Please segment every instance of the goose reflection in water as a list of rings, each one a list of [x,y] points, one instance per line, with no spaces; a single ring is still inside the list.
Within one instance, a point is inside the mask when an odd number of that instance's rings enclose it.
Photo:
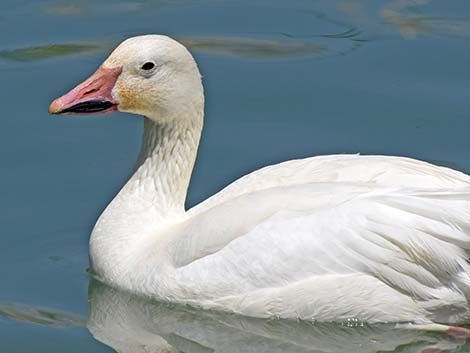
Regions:
[[[303,352],[329,353],[358,352],[368,353],[377,352],[420,352],[425,353],[460,352],[464,342],[446,335],[402,328],[398,328],[394,325],[364,325],[353,320],[342,324],[331,324],[284,320],[267,320],[243,317],[237,315],[218,313],[152,301],[115,289],[92,279],[89,288],[89,314],[87,327],[95,338],[120,353],[164,353],[174,352],[197,353],[215,352],[221,353],[256,352],[298,353]]]

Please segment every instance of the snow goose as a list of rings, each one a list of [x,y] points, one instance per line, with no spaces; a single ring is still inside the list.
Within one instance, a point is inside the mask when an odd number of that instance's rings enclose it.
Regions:
[[[243,177],[192,209],[185,210],[184,203],[203,125],[204,97],[200,73],[193,58],[184,46],[169,37],[158,35],[146,35],[128,39],[119,45],[91,77],[50,104],[49,113],[90,115],[122,111],[144,116],[143,142],[135,173],[101,215],[93,230],[90,241],[91,268],[96,277],[114,286],[154,298],[257,317],[274,317],[324,321],[358,320],[368,322],[411,322],[431,329],[448,330],[445,324],[461,322],[469,316],[470,272],[469,256],[470,240],[470,178],[463,173],[412,159],[396,157],[345,155],[322,156],[289,161],[261,169]]]

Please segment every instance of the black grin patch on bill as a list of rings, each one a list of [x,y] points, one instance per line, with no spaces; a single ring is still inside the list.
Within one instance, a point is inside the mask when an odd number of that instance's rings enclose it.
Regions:
[[[79,113],[77,114],[95,113],[105,111],[116,105],[108,100],[91,100],[89,101],[81,102],[67,108],[59,113]]]

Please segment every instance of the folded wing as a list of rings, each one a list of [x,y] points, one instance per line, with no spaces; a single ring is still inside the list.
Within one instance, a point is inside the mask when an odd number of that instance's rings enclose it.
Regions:
[[[357,317],[371,321],[406,321],[405,316],[415,317],[425,311],[433,313],[436,321],[455,320],[467,312],[466,298],[470,292],[470,270],[468,262],[470,243],[470,187],[447,189],[387,188],[351,183],[313,183],[287,187],[273,188],[243,195],[227,204],[222,204],[202,214],[197,221],[185,227],[187,255],[177,261],[175,275],[182,286],[192,283],[188,288],[198,288],[197,296],[206,293],[208,306],[218,306],[249,315],[260,315],[263,311],[270,316],[295,317],[324,320],[341,317]],[[330,308],[332,300],[325,301],[325,290],[342,302],[341,308]],[[209,235],[197,231],[198,223],[210,224],[211,220],[215,220]],[[230,229],[218,228],[217,224],[230,224]],[[399,312],[403,317],[399,318],[392,316]]]

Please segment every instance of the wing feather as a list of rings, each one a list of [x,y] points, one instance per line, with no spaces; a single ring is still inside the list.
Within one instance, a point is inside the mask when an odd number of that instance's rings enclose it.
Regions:
[[[216,219],[223,224],[236,224],[234,233],[227,235],[224,229],[213,229],[214,233],[198,238],[188,225],[185,229],[185,236],[192,239],[194,253],[176,267],[175,274],[178,282],[189,291],[196,286],[202,293],[208,293],[207,299],[222,302],[227,306],[227,300],[236,303],[239,313],[248,308],[252,313],[260,299],[253,295],[261,290],[275,308],[284,306],[272,304],[286,299],[291,293],[287,289],[302,283],[309,283],[311,294],[304,287],[302,296],[310,296],[297,304],[316,302],[319,298],[316,285],[328,278],[343,278],[343,287],[355,293],[358,278],[366,283],[374,283],[374,287],[356,294],[356,305],[370,311],[370,305],[359,305],[373,292],[380,288],[389,295],[396,295],[398,299],[407,297],[432,311],[441,304],[452,302],[461,309],[464,299],[469,293],[470,203],[470,188],[438,189],[394,189],[356,185],[313,183],[281,188],[273,188],[244,196],[224,210],[221,204]],[[204,255],[194,249],[212,249]],[[212,214],[208,213],[202,222],[210,222]],[[218,239],[217,244],[207,245],[209,239]],[[292,312],[303,312],[302,307],[294,307]],[[340,284],[328,283],[332,290]],[[267,310],[265,302],[258,310]],[[277,207],[272,206],[274,200],[278,200]],[[363,312],[365,318],[371,315],[367,312]],[[242,215],[234,220],[233,214]]]

